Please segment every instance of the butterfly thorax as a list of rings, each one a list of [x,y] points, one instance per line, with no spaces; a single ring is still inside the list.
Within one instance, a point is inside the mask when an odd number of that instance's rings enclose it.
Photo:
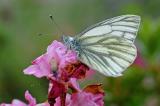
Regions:
[[[67,36],[62,36],[63,41],[65,45],[66,45],[68,49],[76,51],[77,55],[79,56],[81,49],[80,43],[75,39],[73,37]]]

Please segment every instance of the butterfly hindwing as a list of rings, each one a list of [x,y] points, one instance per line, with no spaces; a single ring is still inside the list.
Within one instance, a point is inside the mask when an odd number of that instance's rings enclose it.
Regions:
[[[82,50],[80,54],[81,54],[80,60],[84,63],[86,64],[95,70],[96,70],[103,74],[107,76],[114,76],[114,77],[122,75],[122,72],[131,64],[132,64],[135,59],[136,55],[136,49],[133,43],[127,43],[129,42],[125,39],[118,37],[109,37],[109,39],[104,40],[96,44],[82,46]]]

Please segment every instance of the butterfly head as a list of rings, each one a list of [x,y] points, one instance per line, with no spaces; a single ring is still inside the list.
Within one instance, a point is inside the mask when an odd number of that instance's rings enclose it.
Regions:
[[[81,47],[79,42],[74,38],[69,36],[64,36],[63,34],[62,39],[62,40],[66,47],[67,45],[67,48],[75,51],[76,51],[79,56],[79,54],[80,50],[81,52]]]
[[[62,38],[63,43],[68,47],[66,48],[72,49],[72,43],[74,40],[72,37],[63,35]]]

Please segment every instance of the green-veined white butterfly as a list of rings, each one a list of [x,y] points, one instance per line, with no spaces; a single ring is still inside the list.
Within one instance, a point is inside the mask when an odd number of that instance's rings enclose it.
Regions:
[[[66,46],[70,49],[76,51],[79,59],[81,62],[87,65],[93,69],[105,75],[106,76],[112,76],[114,77],[121,76],[123,71],[132,64],[136,57],[137,53],[136,47],[135,47],[134,43],[140,23],[140,16],[134,15],[123,15],[121,16],[120,16],[105,20],[94,25],[88,28],[81,33],[77,35],[74,37],[67,36],[63,36],[63,41]]]

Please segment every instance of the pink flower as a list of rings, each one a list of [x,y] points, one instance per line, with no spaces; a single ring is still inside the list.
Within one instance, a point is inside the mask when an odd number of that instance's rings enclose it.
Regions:
[[[66,95],[66,101],[65,99],[66,103],[65,101],[65,106],[69,106],[71,99],[71,95],[69,94]],[[61,106],[61,98],[59,97],[57,98],[56,99],[56,104],[55,102],[54,106]]]
[[[137,52],[137,56],[134,62],[134,65],[138,66],[140,68],[145,68],[146,67],[146,63],[140,52]]]
[[[25,73],[23,74],[33,75],[39,78],[44,77],[48,77],[51,73],[52,75],[52,71],[56,71],[57,69],[54,70],[53,68],[55,67],[53,66],[54,64],[56,69],[56,67],[59,63],[60,61],[60,57],[61,59],[63,54],[64,55],[67,49],[60,42],[55,41],[50,45],[48,46],[47,51],[47,52],[36,59],[32,62],[32,65],[27,68],[23,71]]]
[[[86,72],[90,69],[88,67],[79,61],[77,59],[76,53],[73,51],[67,49],[62,43],[55,41],[50,45],[48,46],[47,51],[47,52],[36,59],[31,63],[34,64],[30,66],[24,70],[24,73],[29,75],[33,75],[39,78],[44,77],[50,77],[52,75],[57,78],[57,77],[65,81],[69,81],[70,78],[74,78],[81,79],[85,77],[86,76]]]
[[[31,66],[30,66],[24,70],[24,73],[29,75],[33,75],[39,78],[43,77],[47,77],[50,82],[49,90],[48,95],[48,103],[42,103],[37,105],[40,106],[44,106],[50,104],[50,106],[59,106],[63,105],[70,106],[103,106],[103,100],[104,94],[101,85],[91,85],[86,87],[85,89],[81,90],[77,82],[78,79],[82,79],[86,77],[87,74],[90,69],[84,64],[82,62],[78,61],[77,56],[75,52],[67,49],[62,43],[55,41],[50,45],[48,46],[47,51],[47,52],[39,57],[33,61]],[[25,93],[25,97],[29,102],[29,106],[35,106],[36,104],[36,100],[30,95],[28,91]],[[71,94],[67,94],[68,89],[69,89],[73,90]]]
[[[26,91],[25,94],[25,99],[29,102],[28,106],[35,106],[36,104],[36,99],[32,97],[32,95],[28,92],[30,91]]]
[[[76,79],[71,79],[70,82],[72,90],[73,91],[75,92],[71,94],[70,101],[69,105],[66,106],[103,106],[104,104],[103,100],[104,94],[104,92],[102,88],[102,84],[89,85],[82,90],[79,87],[78,82],[77,84]]]
[[[79,84],[77,83],[77,79],[75,78],[71,78],[69,82],[68,81],[68,85],[65,85],[63,86],[64,83],[58,83],[60,84],[57,86],[56,83],[58,82],[52,82],[53,84],[50,89],[49,96],[49,102],[51,106],[61,106],[61,101],[62,103],[61,99],[63,98],[60,98],[61,94],[62,94],[66,93],[66,89],[70,89],[69,88],[73,91],[72,92],[71,94],[67,94],[66,97],[65,101],[64,102],[66,106],[103,106],[104,104],[103,100],[104,94],[104,90],[103,92],[101,84],[90,85],[86,87],[82,90],[79,88]],[[65,89],[64,91],[64,86],[69,86]],[[58,98],[57,93],[59,94],[59,96]],[[57,92],[61,92],[62,93],[59,93]],[[51,90],[50,90],[51,88],[53,89]],[[58,89],[58,86],[60,86],[59,87]]]
[[[67,90],[67,86],[66,88],[65,83],[61,83],[60,81],[52,80],[51,79],[52,86],[49,86],[52,88],[49,88],[48,101],[51,106],[55,106],[54,105],[56,101],[56,98],[60,97],[62,94],[66,94]]]
[[[11,101],[13,102],[11,104],[7,104],[5,103],[0,104],[0,106],[28,106],[26,104],[19,100],[15,99]]]
[[[66,99],[66,101],[65,106],[102,106],[104,105],[103,100],[103,98],[104,96],[100,94],[98,95],[93,95],[92,93],[80,92],[79,93],[75,93],[71,95],[69,94],[67,94]],[[57,97],[56,102],[54,106],[61,106],[61,102],[59,97],[58,99]]]
[[[24,74],[33,75],[39,78],[43,77],[47,77],[51,75],[49,74],[54,74],[53,71],[57,73],[59,77],[64,76],[62,77],[67,77],[66,79],[68,80],[69,77],[76,77],[78,78],[83,77],[78,75],[81,74],[85,74],[88,69],[88,67],[78,61],[77,58],[76,53],[74,51],[68,50],[67,49],[62,43],[55,41],[50,45],[48,46],[47,51],[47,52],[39,57],[33,61],[31,66],[30,66],[24,70]],[[71,70],[70,70],[71,68],[75,68]],[[74,72],[76,71],[77,73]],[[84,75],[82,76],[84,77]],[[62,74],[64,75],[61,75]]]
[[[28,104],[25,103],[17,99],[14,99],[11,104],[8,104],[4,103],[0,104],[0,106],[50,106],[49,103],[45,102],[46,103],[36,104],[36,99],[32,97],[32,95],[28,92],[30,91],[26,91],[25,94],[25,98],[28,102]]]
[[[103,95],[101,94],[93,95],[95,94],[89,93],[83,91],[78,93],[72,94],[70,104],[67,106],[103,106],[104,105],[103,100]]]

